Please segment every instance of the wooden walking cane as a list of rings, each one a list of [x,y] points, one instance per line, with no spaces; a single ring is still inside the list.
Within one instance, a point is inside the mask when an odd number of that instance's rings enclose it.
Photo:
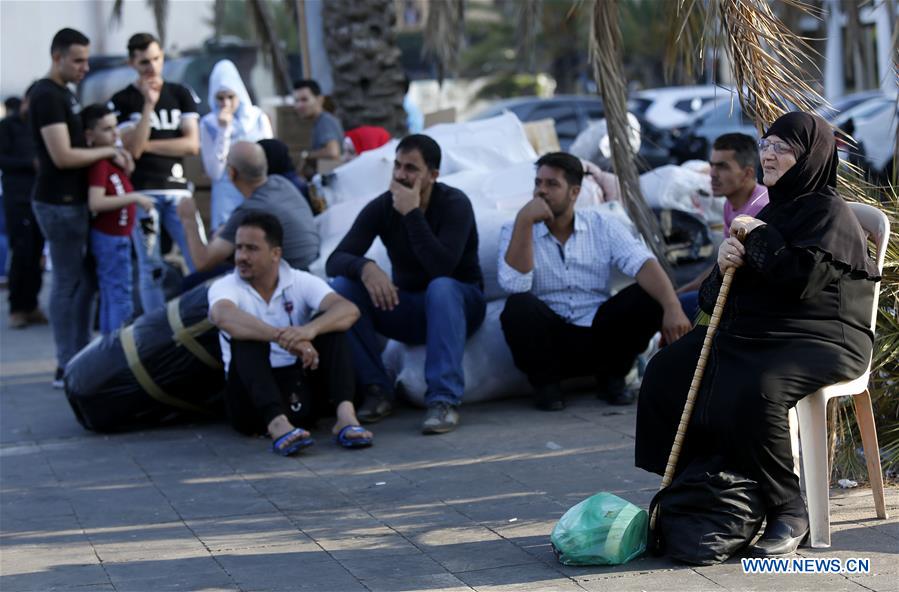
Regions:
[[[730,289],[736,268],[730,266],[725,273],[723,279],[703,343],[699,359],[692,380],[688,394],[660,487],[660,491],[666,488],[672,481],[697,395],[701,384],[711,347],[712,339],[717,330]],[[650,531],[654,530],[656,522],[658,505],[656,505],[650,518]],[[734,235],[741,243],[745,238],[745,232],[742,228]]]

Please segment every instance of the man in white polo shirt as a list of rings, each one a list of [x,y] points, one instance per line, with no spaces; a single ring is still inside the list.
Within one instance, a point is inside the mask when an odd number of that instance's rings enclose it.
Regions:
[[[337,419],[333,431],[338,443],[347,448],[369,446],[373,435],[359,426],[353,401],[355,388],[351,354],[345,333],[360,316],[356,306],[336,293],[322,280],[306,272],[294,269],[282,260],[283,230],[276,217],[264,212],[250,212],[242,220],[235,237],[235,271],[215,282],[209,289],[210,320],[220,329],[223,360],[227,373],[225,405],[233,427],[244,434],[267,432],[273,440],[272,452],[288,456],[313,443],[308,431],[296,426],[317,419],[326,401],[336,408]]]

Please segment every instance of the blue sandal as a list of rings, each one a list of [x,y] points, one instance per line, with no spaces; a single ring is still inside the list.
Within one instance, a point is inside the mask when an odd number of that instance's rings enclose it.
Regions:
[[[348,449],[368,447],[372,445],[372,438],[368,437],[360,438],[350,438],[346,435],[349,433],[363,433],[367,430],[358,425],[346,425],[335,437],[335,441],[341,446]]]
[[[286,457],[294,454],[302,449],[314,444],[314,440],[310,437],[303,439],[295,440],[283,447],[280,445],[306,431],[300,428],[295,428],[273,441],[271,449],[273,453]]]

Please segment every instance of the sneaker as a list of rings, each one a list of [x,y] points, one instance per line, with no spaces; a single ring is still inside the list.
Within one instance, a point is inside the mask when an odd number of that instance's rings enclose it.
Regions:
[[[28,319],[26,313],[18,312],[10,313],[9,318],[8,324],[11,329],[24,329],[28,324]]]
[[[26,319],[29,324],[48,324],[49,322],[48,318],[45,315],[39,308],[36,308],[30,312],[26,314]]]
[[[566,406],[561,388],[558,383],[553,383],[535,387],[535,403],[537,408],[544,411],[559,411],[564,410]]]
[[[624,377],[614,377],[616,378],[598,379],[599,385],[599,392],[597,396],[612,405],[630,405],[634,403],[636,396],[633,390],[627,389]]]
[[[54,378],[52,382],[52,387],[58,389],[62,389],[65,387],[64,378],[64,369],[59,366],[56,370]]]
[[[365,389],[366,395],[363,403],[357,411],[357,417],[361,423],[368,424],[377,422],[391,414],[393,410],[393,403],[390,397],[377,385],[368,385]]]
[[[422,434],[439,434],[449,432],[453,430],[457,427],[459,420],[459,414],[455,407],[445,403],[438,403],[428,408],[422,426]]]

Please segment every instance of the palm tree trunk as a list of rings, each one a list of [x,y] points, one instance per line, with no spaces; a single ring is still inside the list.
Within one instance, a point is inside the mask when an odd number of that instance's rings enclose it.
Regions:
[[[258,39],[262,48],[269,56],[274,73],[275,84],[278,93],[283,96],[289,93],[292,86],[287,59],[279,36],[274,26],[270,8],[265,0],[250,0],[249,6]]]
[[[594,4],[590,48],[595,80],[601,90],[611,146],[614,171],[618,177],[621,189],[622,200],[632,221],[667,273],[671,277],[672,271],[665,255],[663,236],[657,219],[646,203],[641,193],[634,153],[629,141],[629,127],[626,102],[626,81],[623,74],[621,49],[622,45],[618,16],[618,0],[595,0]]]
[[[405,112],[402,105],[404,97],[404,74],[400,60],[401,52],[396,45],[394,27],[396,19],[394,2],[390,0],[329,0],[323,4],[322,13],[326,34],[325,43],[332,69],[334,84],[332,95],[337,106],[337,112],[346,130],[361,125],[382,126],[395,136],[404,135],[407,129]]]

